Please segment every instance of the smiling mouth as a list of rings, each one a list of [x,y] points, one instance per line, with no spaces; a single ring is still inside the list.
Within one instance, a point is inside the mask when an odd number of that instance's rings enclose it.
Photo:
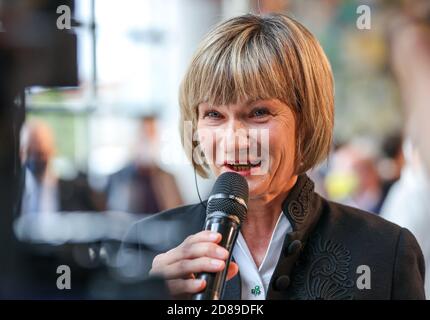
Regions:
[[[235,164],[225,163],[224,165],[231,170],[238,171],[238,172],[243,171],[248,171],[252,169],[250,168],[258,167],[261,165],[261,161],[255,164],[252,164],[249,162],[245,164]]]

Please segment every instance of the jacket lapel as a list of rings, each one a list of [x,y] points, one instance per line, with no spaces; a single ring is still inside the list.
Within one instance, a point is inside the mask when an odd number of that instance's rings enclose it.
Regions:
[[[221,299],[222,300],[241,300],[241,283],[240,272],[238,272],[236,276],[226,282],[223,295]],[[231,261],[234,261],[233,257]]]
[[[290,277],[299,257],[305,246],[308,238],[314,229],[321,215],[321,206],[320,199],[314,192],[314,183],[305,174],[299,176],[295,186],[293,187],[282,205],[284,213],[292,226],[292,232],[288,233],[284,241],[281,254],[278,262],[271,279],[267,295],[267,299],[284,299],[288,298],[288,289],[291,283]]]
[[[226,282],[226,283],[222,300],[241,300],[241,282],[240,275],[238,274],[230,280]]]

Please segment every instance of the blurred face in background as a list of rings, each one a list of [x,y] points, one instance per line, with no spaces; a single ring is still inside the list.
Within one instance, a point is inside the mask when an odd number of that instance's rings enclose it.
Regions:
[[[24,130],[26,131],[23,146],[23,160],[28,169],[29,169],[37,180],[42,180],[48,169],[49,163],[54,154],[54,139],[52,131],[45,123],[34,122],[28,124]]]
[[[344,203],[357,206],[364,209],[372,211],[374,207],[379,201],[382,194],[381,183],[377,168],[377,160],[376,155],[372,152],[370,147],[365,143],[351,142],[339,148],[333,155],[329,171],[326,178],[326,185],[327,191],[330,197],[335,200]]]
[[[153,165],[157,159],[158,149],[158,137],[157,122],[157,118],[153,117],[145,117],[140,120],[138,130],[136,145],[136,156],[137,164],[142,167],[149,166]]]

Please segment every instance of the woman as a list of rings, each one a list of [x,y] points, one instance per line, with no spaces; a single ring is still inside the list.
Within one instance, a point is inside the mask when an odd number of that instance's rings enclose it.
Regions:
[[[224,299],[424,299],[423,287],[424,269],[422,253],[414,237],[409,231],[368,213],[327,201],[313,191],[314,184],[304,173],[325,159],[329,151],[332,138],[334,99],[332,72],[328,61],[316,39],[298,22],[282,14],[271,15],[264,17],[249,14],[231,19],[219,25],[205,37],[192,60],[180,88],[181,128],[190,122],[199,139],[192,143],[192,161],[198,173],[205,177],[210,173],[217,176],[226,171],[236,171],[246,177],[250,191],[247,218],[243,224],[233,252],[234,261],[229,266]],[[223,270],[228,252],[218,245],[221,235],[202,230],[205,217],[204,203],[169,210],[136,223],[128,234],[120,257],[129,275],[160,274],[166,278],[171,293],[176,297],[189,297],[205,288],[206,282],[195,279],[195,274],[201,272],[217,272]],[[256,144],[261,158],[250,155],[251,144]],[[253,137],[252,130],[267,134],[268,139],[262,138],[263,134]],[[129,243],[137,243],[137,249],[132,247]]]

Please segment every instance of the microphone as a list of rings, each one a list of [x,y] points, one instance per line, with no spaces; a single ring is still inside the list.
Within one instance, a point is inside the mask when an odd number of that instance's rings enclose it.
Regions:
[[[208,200],[204,230],[209,230],[218,232],[223,236],[219,245],[229,250],[229,256],[226,261],[226,265],[222,272],[212,273],[205,272],[197,274],[196,279],[203,279],[207,282],[204,290],[194,295],[192,300],[218,300],[222,297],[226,279],[227,273],[233,250],[240,228],[241,224],[246,218],[249,193],[248,185],[246,179],[239,174],[234,172],[225,172],[219,176],[215,183]]]

